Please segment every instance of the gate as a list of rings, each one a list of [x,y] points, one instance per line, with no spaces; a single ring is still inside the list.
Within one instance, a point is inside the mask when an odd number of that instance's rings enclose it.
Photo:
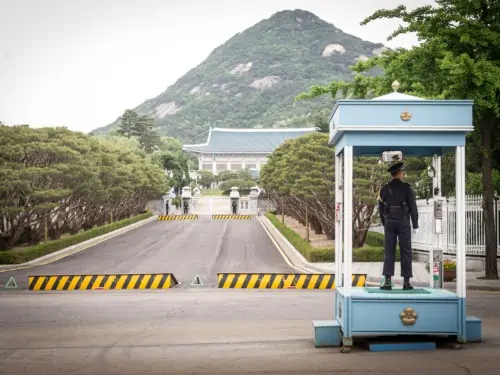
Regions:
[[[191,213],[201,215],[226,214],[232,214],[231,206],[231,202],[229,197],[204,197],[196,196],[192,198],[192,208]],[[239,200],[238,210],[238,214],[249,214],[249,197],[240,197]]]

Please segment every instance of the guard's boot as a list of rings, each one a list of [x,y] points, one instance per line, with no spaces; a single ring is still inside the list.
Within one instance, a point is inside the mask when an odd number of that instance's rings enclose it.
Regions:
[[[386,276],[384,282],[380,287],[381,290],[392,290],[391,276]]]
[[[403,290],[410,290],[414,289],[412,285],[410,283],[409,278],[404,278]]]

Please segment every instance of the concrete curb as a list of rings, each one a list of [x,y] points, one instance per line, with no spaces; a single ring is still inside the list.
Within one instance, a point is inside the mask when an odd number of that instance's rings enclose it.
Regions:
[[[0,272],[5,271],[38,265],[42,265],[49,262],[55,258],[63,256],[68,256],[107,240],[140,227],[157,219],[157,214],[151,217],[129,225],[105,234],[54,252],[22,264],[0,265]]]
[[[294,266],[308,271],[311,273],[331,273],[331,271],[327,271],[323,268],[315,266],[314,264],[307,261],[303,256],[281,233],[266,216],[257,216],[257,219],[261,221],[272,237]],[[474,291],[500,291],[500,286],[490,286],[476,285],[468,283],[467,290]],[[368,276],[367,274],[366,285],[371,286],[379,286],[383,276],[378,277]],[[416,282],[412,282],[413,287],[428,287],[429,283]],[[451,290],[455,289],[455,283],[446,283],[446,287]]]
[[[286,256],[291,263],[296,267],[304,270],[310,273],[317,272],[324,272],[319,270],[319,269],[315,267],[311,267],[310,263],[306,260],[300,252],[291,244],[271,222],[267,217],[263,216],[255,216],[267,230],[270,235]]]

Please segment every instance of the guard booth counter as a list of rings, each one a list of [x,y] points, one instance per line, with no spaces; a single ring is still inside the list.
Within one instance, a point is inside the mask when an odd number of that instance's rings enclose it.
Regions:
[[[231,190],[229,197],[230,197],[230,205],[231,205],[230,209],[232,214],[238,214],[238,210],[240,198],[239,189],[238,187],[232,187]]]
[[[182,206],[181,208],[184,215],[186,215],[190,213],[192,208],[192,199],[191,188],[188,186],[184,187],[183,187],[181,195]]]

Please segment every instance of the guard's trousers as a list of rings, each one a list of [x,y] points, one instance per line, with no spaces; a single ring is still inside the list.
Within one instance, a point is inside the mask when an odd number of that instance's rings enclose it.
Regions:
[[[384,253],[384,257],[383,276],[394,276],[396,249],[397,240],[399,239],[399,243],[401,264],[401,276],[404,278],[412,278],[412,259],[411,236],[411,229],[410,220],[407,216],[401,219],[394,219],[388,218],[385,220]]]

